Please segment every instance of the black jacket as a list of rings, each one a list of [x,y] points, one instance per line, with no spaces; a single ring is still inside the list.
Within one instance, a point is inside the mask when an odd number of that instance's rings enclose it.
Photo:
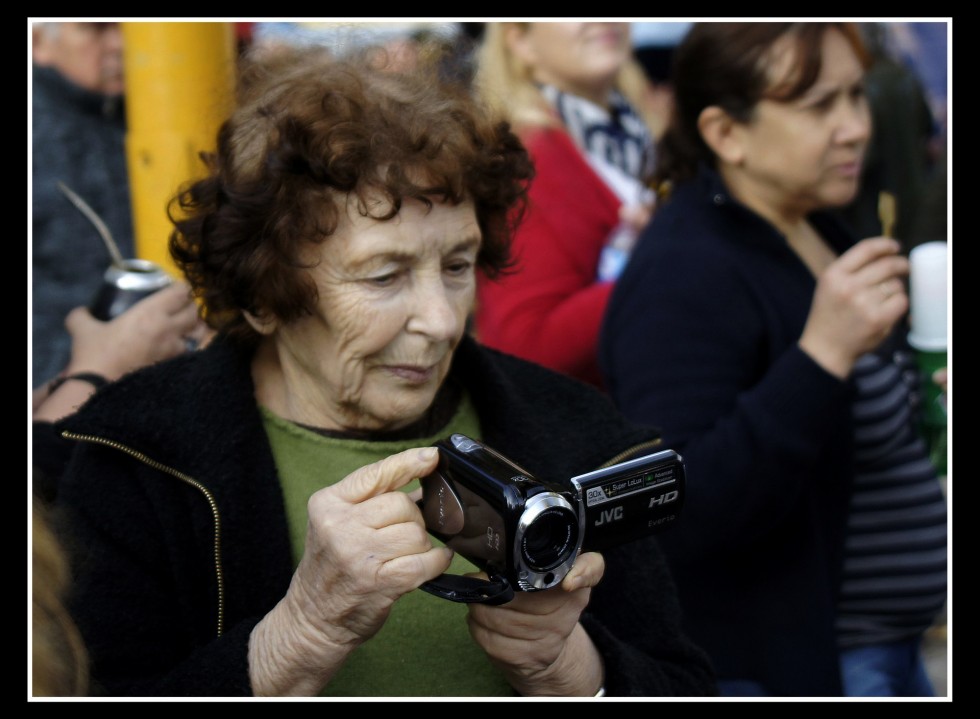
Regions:
[[[92,656],[94,681],[108,695],[250,695],[246,649],[252,628],[285,594],[293,570],[284,508],[276,471],[255,400],[249,356],[219,338],[203,351],[139,371],[98,392],[79,412],[63,421],[58,428],[79,443],[59,487],[56,504],[75,557],[75,590],[70,608]],[[468,389],[479,413],[485,441],[543,479],[560,481],[597,467],[633,445],[658,437],[655,431],[626,424],[605,396],[577,382],[518,359],[495,353],[466,338],[457,352],[452,370]],[[613,696],[698,696],[714,694],[713,674],[706,656],[681,633],[674,586],[654,540],[642,540],[606,553],[607,571],[582,621],[606,662],[606,691]]]

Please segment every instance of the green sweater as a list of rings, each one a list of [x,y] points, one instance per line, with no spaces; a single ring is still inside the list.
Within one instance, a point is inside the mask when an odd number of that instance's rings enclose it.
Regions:
[[[467,605],[448,601],[417,589],[398,599],[382,629],[353,653],[323,691],[322,696],[343,697],[456,696],[461,697],[514,696],[514,692],[499,671],[494,668],[481,648],[470,637],[466,622]],[[294,564],[298,564],[305,546],[308,498],[315,491],[338,482],[354,470],[410,448],[426,446],[456,431],[478,439],[481,435],[477,415],[467,395],[448,425],[433,437],[396,441],[355,440],[324,436],[287,421],[262,408],[262,415],[281,480],[290,532]],[[461,574],[478,571],[474,565],[457,554],[447,572]],[[416,479],[402,490],[410,491],[419,487]]]

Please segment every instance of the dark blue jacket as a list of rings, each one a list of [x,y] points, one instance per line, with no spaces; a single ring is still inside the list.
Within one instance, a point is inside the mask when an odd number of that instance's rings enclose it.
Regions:
[[[715,173],[705,170],[694,180],[676,188],[670,200],[660,206],[612,295],[601,337],[600,360],[609,391],[628,418],[661,426],[668,446],[680,450],[688,470],[688,493],[684,520],[660,537],[678,584],[688,632],[713,656],[719,678],[760,681],[774,695],[813,696],[841,695],[833,620],[853,467],[852,387],[822,369],[797,346],[810,306],[816,280],[774,227],[733,199]],[[842,227],[828,215],[814,214],[810,220],[839,254],[854,243]]]
[[[125,145],[125,116],[121,97],[109,98],[77,87],[51,67],[32,67],[32,311],[33,387],[39,386],[64,368],[70,356],[70,339],[64,327],[64,318],[72,308],[90,303],[112,259],[95,227],[57,188],[59,180],[85,200],[108,227],[124,256],[133,257],[133,227]]]

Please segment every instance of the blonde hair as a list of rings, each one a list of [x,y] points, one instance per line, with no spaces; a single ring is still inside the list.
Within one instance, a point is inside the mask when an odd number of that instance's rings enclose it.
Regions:
[[[499,22],[488,22],[485,26],[482,40],[478,49],[474,83],[475,90],[493,111],[516,127],[529,126],[560,126],[560,121],[533,82],[532,68],[520,60],[510,49],[507,43],[506,34],[509,27],[519,27],[524,31],[529,23]]]
[[[32,695],[40,697],[67,696],[86,696],[88,688],[88,659],[81,636],[63,604],[70,580],[68,563],[61,546],[49,524],[44,510],[35,499],[32,516]]]
[[[662,97],[665,90],[656,88],[649,78],[642,64],[634,57],[630,57],[621,69],[617,81],[618,88],[621,93],[644,121],[654,138],[658,139],[662,135],[669,117],[669,108],[663,106],[663,100],[656,99],[658,91]]]
[[[487,22],[484,28],[482,40],[476,54],[477,59],[474,86],[484,103],[518,129],[530,127],[561,127],[561,121],[537,87],[533,79],[533,68],[520,60],[509,48],[506,37],[509,28],[516,27],[525,32],[531,23],[525,22]],[[638,69],[643,70],[638,64],[632,68],[628,61],[620,71],[616,81],[616,88],[639,113],[644,106],[643,85],[633,73]]]

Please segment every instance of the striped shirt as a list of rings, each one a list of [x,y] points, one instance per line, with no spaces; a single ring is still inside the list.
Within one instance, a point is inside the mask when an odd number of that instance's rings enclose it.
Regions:
[[[919,375],[911,354],[899,351],[890,359],[870,354],[859,359],[853,374],[858,389],[854,405],[855,433],[855,480],[849,514],[843,576],[837,619],[838,642],[841,647],[896,641],[923,633],[935,620],[945,603],[947,591],[947,510],[944,492],[916,424]]]

